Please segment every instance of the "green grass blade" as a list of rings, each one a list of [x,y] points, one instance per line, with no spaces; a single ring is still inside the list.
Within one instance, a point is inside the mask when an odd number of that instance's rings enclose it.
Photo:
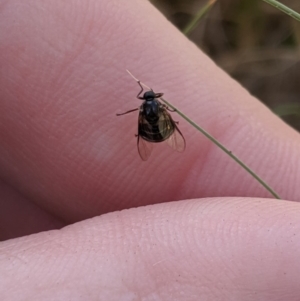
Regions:
[[[183,30],[182,32],[186,35],[187,35],[196,27],[198,23],[202,18],[210,9],[217,0],[209,0],[205,6],[201,8],[195,16],[190,22]]]
[[[265,2],[280,10],[300,22],[300,14],[288,7],[278,1],[274,0],[262,0]]]

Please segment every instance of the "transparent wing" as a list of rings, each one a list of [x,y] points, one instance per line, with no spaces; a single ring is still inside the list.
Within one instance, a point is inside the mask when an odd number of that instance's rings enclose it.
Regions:
[[[173,133],[175,129],[175,124],[173,120],[172,119],[171,115],[167,112],[165,108],[162,108],[160,114],[161,114],[158,121],[158,125],[160,134],[162,138],[161,141],[164,141],[168,139]]]
[[[139,136],[138,137],[138,151],[140,156],[143,161],[145,161],[150,157],[153,147],[152,143],[145,140]]]
[[[173,129],[173,133],[166,139],[169,146],[173,149],[179,152],[183,152],[185,150],[185,146],[186,146],[185,140],[181,132],[174,121],[169,113],[166,110],[162,113],[164,114],[165,124],[165,128],[168,129],[172,128]]]
[[[143,161],[146,161],[150,156],[153,148],[153,144],[152,143],[145,140],[141,137],[141,131],[145,130],[146,127],[146,131],[147,130],[149,126],[147,121],[145,119],[141,113],[139,114],[138,127],[138,137],[137,141],[138,151],[140,156]]]

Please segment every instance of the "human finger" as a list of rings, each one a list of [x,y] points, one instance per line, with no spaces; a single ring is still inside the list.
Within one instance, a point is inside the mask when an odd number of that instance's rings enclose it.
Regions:
[[[60,230],[45,232],[30,236],[7,241],[0,244],[0,292],[1,300],[55,300],[59,299],[80,300],[190,300],[290,300],[299,300],[300,290],[298,277],[300,266],[299,253],[300,241],[298,235],[300,229],[299,216],[300,204],[295,202],[245,198],[210,198],[199,200],[187,200],[180,202],[172,202],[112,213],[78,223]]]
[[[137,153],[136,142],[137,115],[116,117],[115,114],[138,106],[142,103],[135,98],[139,87],[126,75],[125,68],[129,69],[142,80],[158,92],[164,92],[167,98],[218,139],[243,160],[286,199],[297,200],[299,195],[297,175],[299,168],[299,136],[217,67],[198,49],[181,34],[146,1],[67,1],[27,1],[14,0],[5,3],[2,8],[0,21],[2,30],[0,56],[2,69],[1,88],[0,133],[1,137],[0,154],[1,178],[33,202],[66,222],[72,222],[106,212],[148,204],[195,197],[214,196],[254,195],[268,197],[268,193],[240,167],[191,127],[173,114],[186,138],[187,146],[183,154],[173,152],[164,144],[156,145],[152,155],[147,162],[142,162]]]

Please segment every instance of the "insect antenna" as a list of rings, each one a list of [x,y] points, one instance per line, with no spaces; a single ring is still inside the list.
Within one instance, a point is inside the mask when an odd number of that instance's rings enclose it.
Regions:
[[[134,76],[133,75],[127,68],[126,70],[131,77],[142,87],[146,88],[146,89],[154,91],[152,89],[143,83]]]

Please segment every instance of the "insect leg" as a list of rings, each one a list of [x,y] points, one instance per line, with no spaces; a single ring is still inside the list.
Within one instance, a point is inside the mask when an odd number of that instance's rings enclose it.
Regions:
[[[155,93],[155,97],[157,98],[161,98],[164,94],[162,93]],[[153,91],[152,88],[151,90]]]
[[[144,98],[139,96],[143,91],[144,89],[140,82],[141,81],[137,81],[137,82],[140,86],[141,87],[141,91],[138,93],[136,97],[139,99],[143,99]]]
[[[115,115],[119,116],[127,114],[138,110],[140,109],[138,108],[134,109],[133,109],[123,113],[117,114]]]
[[[171,112],[176,112],[176,110],[174,109],[172,109],[166,106],[166,109]]]
[[[167,106],[168,105],[162,104],[163,108],[164,108],[171,112],[176,112],[176,109],[172,109]]]

